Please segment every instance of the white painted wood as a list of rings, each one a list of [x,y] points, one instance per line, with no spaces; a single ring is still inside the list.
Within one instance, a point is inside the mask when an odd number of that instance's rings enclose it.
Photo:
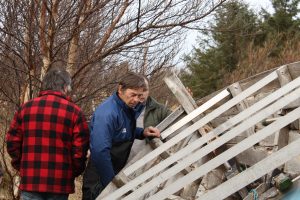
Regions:
[[[240,85],[237,81],[237,83],[235,83],[228,87],[229,90],[233,97],[238,95],[238,94],[242,92],[242,90]],[[236,105],[237,108],[239,112],[241,112],[246,109],[249,105],[248,106],[247,101],[244,100],[242,101]],[[242,135],[249,136],[255,133],[254,128],[255,127],[252,127],[250,128],[243,133],[246,133]]]
[[[291,81],[292,81],[292,78],[289,72],[289,70],[287,66],[285,65],[283,66],[279,69],[277,71],[278,75],[278,79],[280,83],[281,87],[282,86],[286,84]]]
[[[194,110],[197,106],[196,102],[194,100],[180,80],[173,72],[173,75],[165,77],[164,80],[167,85],[172,92],[175,96],[184,109],[188,114]]]
[[[292,81],[292,79],[289,69],[289,65],[285,65],[283,66],[279,69],[277,70],[278,78],[280,85],[282,86],[286,84],[291,81]],[[299,107],[300,103],[300,99],[298,99],[296,100],[290,104],[285,107],[286,109],[289,108],[294,108]]]
[[[221,154],[188,174],[182,178],[179,179],[172,184],[165,188],[149,198],[147,200],[152,200],[163,199],[176,192],[181,189],[184,185],[188,184],[196,180],[204,175],[213,169],[217,167],[226,161],[234,157],[243,151],[249,148],[261,140],[271,135],[276,131],[284,127],[296,119],[300,117],[300,107],[299,107],[281,118],[281,119],[271,124],[265,128],[259,131],[255,134],[249,137],[244,140]],[[285,157],[284,161],[288,161],[291,152],[284,152],[280,158],[284,159],[283,157]],[[298,142],[291,148],[294,150],[300,146]],[[270,165],[263,167],[267,167],[270,171],[273,167],[271,162]],[[241,187],[233,189],[236,191],[240,189],[246,185],[240,184]],[[159,179],[163,180],[164,178],[162,173]],[[296,97],[300,97],[298,89]],[[299,154],[299,149],[296,154],[292,154],[292,156]],[[224,136],[226,137],[227,134],[224,134],[220,139]],[[218,195],[218,198],[215,197],[214,199],[220,199]],[[251,174],[247,177],[247,178],[251,177]],[[128,200],[127,196],[124,200]],[[206,198],[200,198],[198,199],[208,199]],[[222,190],[221,192],[227,192]],[[280,165],[285,162],[278,164]],[[214,140],[211,144],[215,142]],[[275,160],[278,158],[276,156]],[[133,194],[137,192],[131,193]],[[252,181],[248,182],[251,183]]]
[[[246,122],[248,123],[243,123],[235,128],[236,130],[236,128],[240,129],[239,131],[233,130],[223,135],[221,138],[225,139],[226,137],[226,141],[221,142],[221,141],[217,139],[203,148],[199,150],[194,154],[191,155],[185,159],[180,163],[169,170],[162,174],[157,178],[152,179],[149,183],[142,188],[138,188],[137,193],[141,193],[143,189],[144,190],[148,190],[151,186],[152,188],[151,184],[155,184],[154,185],[158,184],[174,174],[180,171],[182,167],[183,167],[190,164],[198,158],[200,158],[205,155],[207,154],[227,141],[234,137],[242,131],[245,127],[247,128],[253,124],[254,123],[250,124],[248,122],[258,122],[253,120],[258,118],[261,117],[261,113],[259,113],[254,116],[245,122]],[[291,101],[296,98],[295,96],[289,100],[288,98],[283,99],[279,100],[279,101],[281,105],[282,106],[278,107],[278,103],[276,103],[271,106],[263,111],[264,117],[268,116],[278,108],[278,109],[287,103]],[[300,90],[299,88],[296,92],[296,93],[300,94]],[[294,93],[293,95],[295,95],[295,92]],[[182,183],[179,184],[183,185]],[[257,119],[260,120],[262,119]]]
[[[239,102],[260,89],[277,78],[277,73],[273,72],[244,91],[224,104],[201,119],[195,123],[186,130],[185,131],[180,133],[147,155],[132,165],[128,167],[124,170],[125,175],[129,175],[142,166],[156,157],[160,154],[179,142],[180,141],[184,138],[188,136],[192,133],[212,120],[235,105]]]
[[[177,77],[174,72],[173,74],[174,75],[165,77],[164,80],[167,85],[177,99],[177,100],[181,105],[184,109],[187,114],[189,114],[194,111],[194,109],[198,107],[196,103],[191,95],[187,90],[178,77]],[[172,150],[176,151],[189,143],[194,137],[199,138],[199,134],[191,134],[186,137],[178,142],[177,144],[173,146]],[[200,126],[196,133],[198,132],[201,136],[205,135],[206,131],[201,127]],[[201,114],[190,121],[194,122],[198,121],[202,116],[203,118],[203,114]],[[189,190],[193,187],[184,187],[185,193],[190,193],[193,192]],[[176,133],[173,132],[173,134],[168,136],[168,140],[173,137],[178,133],[174,132]],[[205,158],[199,160],[198,163],[201,164],[203,163]],[[187,170],[181,171],[184,173],[189,172]],[[194,168],[195,166],[191,165],[190,167]]]
[[[177,160],[183,158],[188,155],[193,151],[217,135],[224,132],[226,130],[257,111],[271,102],[292,90],[300,85],[300,76],[299,78],[266,97],[266,98],[250,107],[243,112],[232,118],[209,133],[190,144],[188,147],[182,149],[174,154],[173,156],[166,159],[150,169],[110,195],[107,199],[114,199],[124,194],[131,189],[135,187],[160,171],[164,169]],[[297,97],[297,91],[299,95],[300,89],[299,89],[281,99],[277,102],[271,105],[267,108],[253,116],[224,135],[228,135],[235,134],[230,137],[234,137],[243,131],[252,126],[259,121],[267,117],[274,112],[287,104]],[[218,145],[214,144],[214,145],[209,144],[203,148],[197,151],[198,152],[205,151],[205,153],[189,156],[193,160],[186,164],[187,166],[208,153],[225,143],[227,141],[224,141]],[[176,171],[178,172],[183,169],[180,168]],[[154,182],[154,186],[158,183]],[[148,190],[151,187],[147,186]],[[215,141],[211,142],[215,144]],[[148,183],[150,183],[154,180],[152,180]],[[226,140],[230,140],[230,138]]]
[[[196,117],[198,116],[217,103],[229,95],[231,94],[225,89],[214,97],[205,103],[201,105],[201,106],[194,110],[189,114],[171,126],[161,133],[161,138],[164,139],[186,124]]]
[[[285,162],[284,168],[284,172],[292,176],[290,177],[295,177],[299,175],[300,173],[300,156],[293,159],[291,160],[286,163]],[[287,139],[288,137],[288,143],[291,143],[296,140],[300,138],[300,136],[299,131],[289,130],[288,134]]]
[[[182,106],[180,106],[174,111],[160,123],[155,127],[157,128],[161,131],[163,131],[165,129],[171,124],[178,118],[183,114],[185,114],[185,112]]]
[[[297,140],[288,145],[280,150],[272,154],[263,160],[257,163],[253,166],[242,172],[236,176],[215,188],[204,194],[197,199],[201,199],[210,200],[223,199],[236,192],[240,188],[244,187],[253,182],[267,173],[282,165],[291,159],[299,155],[300,155],[300,139]]]

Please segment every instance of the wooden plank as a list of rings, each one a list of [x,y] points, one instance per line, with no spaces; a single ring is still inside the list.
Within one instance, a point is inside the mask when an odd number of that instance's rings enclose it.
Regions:
[[[189,122],[196,117],[204,112],[216,103],[228,96],[230,93],[226,90],[224,90],[217,95],[191,112],[185,117],[180,120],[171,126],[161,133],[161,138],[164,139]]]
[[[185,200],[185,199],[179,196],[174,195],[170,195],[167,199],[166,197],[166,200]]]
[[[244,90],[250,87],[254,84],[267,76],[276,70],[276,68],[270,70],[268,70],[250,77],[239,81],[241,86],[242,90]],[[214,96],[219,93],[222,89],[220,90],[215,92],[202,98],[197,101],[197,104],[201,104],[207,101]],[[281,87],[280,86],[279,83],[277,88]],[[264,90],[264,88],[261,89]]]
[[[197,108],[198,107],[196,103],[190,94],[177,76],[173,73],[173,75],[168,77],[165,77],[165,82],[169,88],[173,93],[176,97],[179,102],[184,108],[186,112],[186,113],[190,115],[192,119],[186,120],[182,125],[177,127],[176,130],[171,130],[170,134],[167,135],[167,136],[173,133],[185,124],[191,121],[194,122],[198,121],[203,116],[202,112],[206,111],[209,107],[213,106],[216,103],[223,99],[227,96],[229,96],[229,91],[225,90],[219,94],[216,98],[212,98],[212,100],[206,103],[198,110],[196,111],[202,111],[201,113],[195,114],[198,113],[193,110]],[[180,144],[176,146],[175,150],[180,149],[190,142],[194,136],[198,137],[197,136],[192,134],[183,140],[178,143]],[[206,133],[205,129],[201,126],[198,130],[201,136],[205,135]],[[192,113],[194,112],[194,116],[189,114]],[[200,163],[203,161],[199,160],[198,162]],[[229,165],[228,162],[226,166]],[[192,168],[195,166],[191,166]],[[187,116],[186,119],[188,118]]]
[[[295,79],[300,76],[300,62],[293,62],[295,63],[291,63],[287,64],[287,66],[289,70],[290,74],[293,80],[294,79]]]
[[[215,136],[223,132],[229,128],[233,126],[242,120],[250,116],[271,102],[287,93],[300,85],[300,77],[287,85],[277,90],[277,92],[271,94],[267,97],[261,101],[250,107],[243,112],[236,116],[230,119],[225,123],[221,125],[206,135],[191,143],[188,147],[184,148],[177,152],[171,157],[159,163],[135,179],[131,181],[123,187],[114,192],[111,196],[107,197],[107,199],[114,199],[119,197],[124,194],[131,189],[135,187],[155,174],[169,166],[174,162],[179,159],[183,158]],[[296,96],[300,91],[299,87],[298,89],[261,111],[263,114],[258,113],[237,126],[225,135],[234,135],[230,137],[234,137],[241,132],[252,126],[263,119],[290,102],[298,97]],[[226,142],[226,140],[218,146],[209,144],[202,149],[203,150],[213,147],[205,153],[208,153]],[[201,157],[201,155],[196,155],[192,154],[193,161],[195,161]],[[186,166],[190,165],[187,162]],[[147,186],[148,190],[151,187]],[[158,184],[156,181],[154,185]],[[215,141],[211,142],[215,144]],[[179,171],[183,169],[180,168]]]
[[[300,173],[300,157],[296,157],[296,158],[291,160],[286,163],[285,162],[284,168],[284,172],[288,174],[292,177],[295,177],[299,175]],[[288,143],[290,143],[300,138],[300,136],[299,131],[289,131],[288,135],[289,135],[288,139]]]
[[[281,87],[282,86],[286,84],[291,81],[292,81],[292,78],[289,72],[289,70],[287,66],[285,64],[284,66],[277,70],[278,75],[278,79],[280,83]]]
[[[241,153],[235,157],[235,161],[236,159],[240,164],[248,166],[251,166],[258,162],[262,160],[270,154],[270,150],[269,152],[267,148],[256,148],[252,147],[248,149]],[[230,148],[236,144],[230,144],[226,143],[226,145],[229,149]]]
[[[202,177],[201,182],[199,185],[198,190],[195,196],[194,195],[194,199],[206,192],[206,191],[216,187],[224,182],[224,168],[222,167],[217,167],[217,168],[211,171]]]
[[[191,153],[176,165],[153,179],[143,186],[139,188],[133,193],[128,196],[128,198],[133,197],[132,199],[136,198],[140,195],[148,191],[152,188],[166,180],[170,177],[179,172],[184,168],[206,155],[210,152],[222,145],[246,129],[250,127],[254,124],[286,105],[295,99],[299,97],[300,93],[300,87],[298,89],[289,94],[253,116],[226,133],[219,138],[213,141],[201,149],[192,154]],[[157,169],[157,166],[161,165],[166,164],[166,160],[160,163],[149,170],[145,173],[133,180],[131,182],[124,186],[125,187],[137,182],[140,178],[146,180],[145,176],[149,173],[155,173]],[[200,138],[196,141],[192,143],[187,147],[176,153],[187,151],[185,152],[192,152],[195,147],[199,141],[204,138],[207,139],[212,134],[208,134]],[[167,159],[174,159],[175,155]],[[284,118],[280,118],[282,119],[278,121],[284,121]],[[231,148],[232,149],[239,144],[238,144]],[[205,165],[204,163],[200,168]],[[296,80],[300,81],[300,78]],[[249,113],[244,111],[243,113]],[[240,143],[243,143],[246,139]],[[218,157],[224,154],[220,154]],[[270,126],[263,129],[264,130]],[[248,138],[253,138],[252,136]],[[272,125],[276,123],[272,123]],[[223,125],[219,126],[222,127]],[[261,131],[258,132],[261,133]]]
[[[197,109],[197,105],[196,103],[190,94],[177,76],[176,76],[174,72],[172,76],[165,77],[164,80],[167,85],[177,99],[177,100],[182,106],[187,114],[190,114],[196,107]],[[193,135],[191,134],[184,139],[178,142],[176,146],[173,147],[175,152],[179,147],[185,144],[186,144],[192,139]],[[198,132],[201,134],[199,135],[203,135],[206,133],[205,130],[201,127],[199,127]],[[202,115],[201,115],[196,118],[192,119],[193,122],[198,120]]]
[[[182,106],[177,107],[168,117],[167,117],[160,123],[155,127],[157,128],[161,131],[163,131],[164,130],[178,118],[182,115],[186,113],[185,112]]]
[[[292,81],[292,78],[287,65],[284,65],[284,66],[277,70],[278,75],[278,79],[280,83],[281,87],[282,86],[286,84],[291,81]],[[285,107],[285,108],[289,107],[287,108],[295,108],[299,106],[300,104],[300,100],[298,99],[296,100],[290,104]]]
[[[242,90],[240,85],[237,81],[237,83],[235,83],[228,87],[229,90],[233,97],[238,95],[238,94],[242,92]],[[237,108],[239,112],[241,112],[245,110],[248,106],[247,102],[244,100],[242,101],[236,105]],[[247,137],[248,136],[249,136],[255,133],[254,128],[255,127],[251,127],[251,128],[245,131]]]
[[[164,80],[167,85],[172,92],[175,96],[184,109],[188,114],[192,112],[197,106],[196,102],[194,100],[189,93],[185,88],[185,87],[177,76],[173,73],[172,75],[164,78]]]
[[[214,189],[199,197],[198,199],[212,200],[219,199],[223,199],[227,197],[232,194],[240,188],[244,187],[254,181],[261,177],[267,173],[282,165],[291,159],[299,155],[300,155],[300,151],[299,147],[300,143],[300,139],[297,140],[288,145],[280,150],[272,154],[263,160],[257,163],[253,166],[247,169],[231,179],[222,184]],[[297,117],[300,117],[299,113]],[[298,108],[298,113],[300,110]]]
[[[247,89],[245,90],[237,96],[233,98],[226,103],[221,106],[204,117],[200,120],[195,123],[183,132],[180,133],[147,155],[132,165],[128,167],[124,170],[125,175],[129,175],[142,166],[159,155],[160,154],[179,142],[180,141],[184,138],[188,136],[192,133],[212,120],[217,117],[222,113],[224,112],[235,105],[239,102],[266,85],[277,78],[277,76],[276,72],[273,72]]]
[[[279,66],[281,67],[271,69],[257,74],[248,78],[244,79],[239,81],[241,86],[241,89],[244,90],[246,89],[264,77],[278,69],[283,66]],[[287,64],[288,67],[293,80],[300,76],[300,62],[296,62],[294,63]],[[197,104],[201,104],[205,102],[220,92],[221,90],[213,93],[202,98],[197,101]],[[275,81],[277,82],[273,81],[275,82],[271,84],[274,85],[266,88],[262,88],[259,92],[261,93],[270,91],[272,87],[275,89],[279,88],[280,86],[279,82]]]
[[[276,131],[282,128],[290,123],[296,119],[300,117],[300,107],[284,116],[279,120],[277,120],[265,128],[259,131],[255,134],[249,137],[208,162],[196,169],[191,172],[187,175],[182,178],[177,180],[172,184],[165,188],[149,198],[149,200],[163,199],[176,192],[181,189],[184,185],[188,184],[196,180],[223,163],[239,154],[241,152],[249,148],[261,140],[272,134]],[[272,156],[271,162],[267,165],[265,164],[261,164],[257,167],[258,171],[263,171],[265,173],[282,164],[290,159],[290,156],[295,156],[299,154],[299,150],[297,152],[296,148],[299,149],[300,139],[292,146],[289,145],[280,150],[280,152],[285,152],[280,154],[281,162],[277,161],[276,166],[271,163],[276,162],[277,157]],[[229,187],[225,187],[229,190],[223,189],[219,191],[217,196],[214,195],[218,192],[215,191],[211,192],[214,198],[211,198],[211,196],[202,196],[198,199],[222,199],[220,197],[221,193],[227,194],[229,195],[247,185],[240,182],[243,180],[249,179],[252,177],[250,175],[241,179],[236,185],[230,184],[228,183]],[[160,179],[163,179],[163,174],[160,174]],[[289,151],[281,151],[287,148],[288,147]],[[261,176],[255,176],[254,180],[255,180]],[[123,199],[126,200],[131,199],[127,197]],[[220,139],[224,136],[228,134],[224,134]],[[294,96],[299,97],[299,94]],[[216,141],[218,140],[214,140],[211,144]],[[279,151],[274,154],[277,155]],[[248,184],[253,181],[252,179]],[[292,148],[292,152],[290,152]],[[229,188],[232,187],[232,189]]]

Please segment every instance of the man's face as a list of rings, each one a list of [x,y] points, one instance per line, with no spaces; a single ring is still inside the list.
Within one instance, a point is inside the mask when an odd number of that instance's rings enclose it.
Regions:
[[[149,90],[146,90],[146,92],[145,90],[140,98],[140,103],[144,104],[145,106],[146,102],[146,101],[149,96]]]
[[[143,94],[143,90],[142,88],[138,89],[130,89],[122,90],[121,86],[119,86],[118,90],[118,94],[119,96],[129,107],[134,108],[140,101],[140,99]]]

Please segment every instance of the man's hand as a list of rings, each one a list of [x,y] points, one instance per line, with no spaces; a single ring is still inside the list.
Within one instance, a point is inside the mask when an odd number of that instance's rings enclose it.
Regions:
[[[145,128],[143,133],[145,137],[160,137],[160,133],[159,129],[155,128],[156,127],[148,126],[150,127]]]

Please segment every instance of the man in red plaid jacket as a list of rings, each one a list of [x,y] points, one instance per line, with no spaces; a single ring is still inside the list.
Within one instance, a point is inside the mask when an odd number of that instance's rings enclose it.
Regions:
[[[50,199],[67,200],[69,194],[74,192],[74,178],[81,174],[85,167],[86,155],[89,144],[89,133],[88,126],[83,113],[79,107],[70,101],[66,94],[70,91],[71,79],[69,73],[62,69],[56,68],[51,70],[46,74],[42,83],[42,90],[39,96],[27,102],[20,107],[16,113],[6,136],[7,144],[7,149],[12,159],[12,165],[16,170],[20,171],[21,180],[20,187],[22,200],[32,199],[45,200]]]

